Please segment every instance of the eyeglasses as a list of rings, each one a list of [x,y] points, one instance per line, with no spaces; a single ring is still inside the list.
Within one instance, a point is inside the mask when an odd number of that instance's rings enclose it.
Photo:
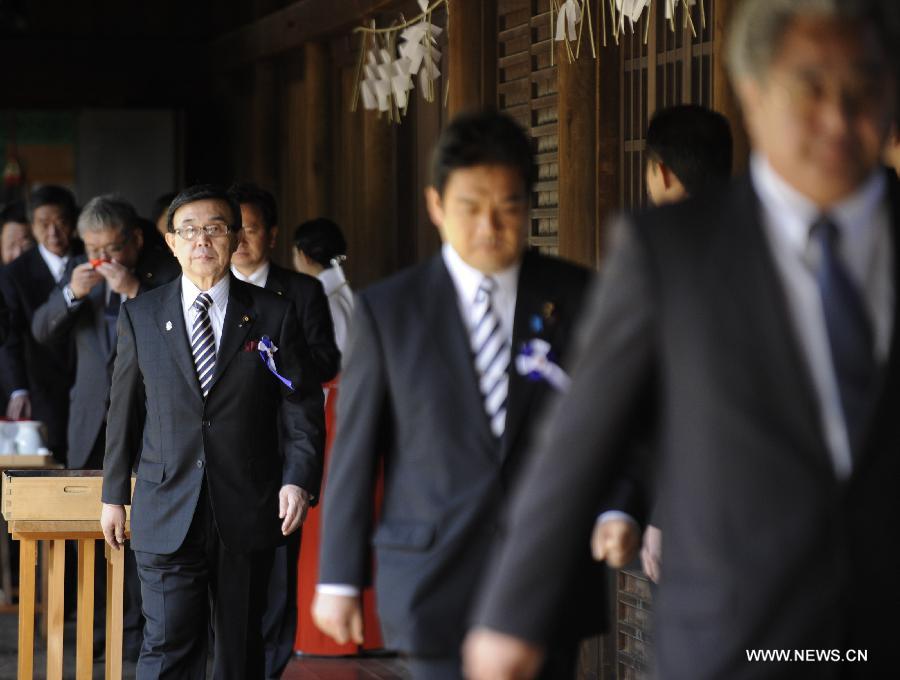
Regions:
[[[209,238],[214,238],[226,235],[230,229],[228,225],[221,223],[213,223],[201,227],[193,226],[189,226],[174,230],[175,233],[186,241],[191,241],[195,239],[201,231]]]
[[[127,239],[121,241],[112,243],[97,247],[85,246],[85,251],[90,259],[97,259],[119,255],[124,251],[128,243]]]

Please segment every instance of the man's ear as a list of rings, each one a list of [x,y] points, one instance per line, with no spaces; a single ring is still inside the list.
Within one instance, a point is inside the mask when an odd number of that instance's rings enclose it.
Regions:
[[[444,207],[441,195],[436,188],[432,186],[425,187],[425,198],[427,210],[432,223],[437,227],[438,231],[441,231],[444,221]]]
[[[175,240],[179,237],[173,232],[167,231],[164,236],[166,243],[173,255],[176,253],[175,244]]]
[[[664,189],[669,190],[675,181],[675,177],[670,168],[660,161],[656,165],[658,171],[661,176]]]

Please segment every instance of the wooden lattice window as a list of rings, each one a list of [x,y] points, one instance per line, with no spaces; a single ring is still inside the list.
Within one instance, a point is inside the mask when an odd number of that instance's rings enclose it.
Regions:
[[[644,176],[645,140],[648,121],[657,108],[684,103],[692,103],[711,107],[713,88],[713,49],[716,0],[707,0],[701,5],[706,13],[704,26],[700,16],[700,2],[691,11],[696,36],[683,23],[681,6],[677,12],[674,33],[665,19],[662,2],[653,2],[647,31],[648,16],[646,11],[632,33],[627,26],[620,39],[622,62],[622,76],[620,80],[620,202],[624,209],[639,209],[647,204]],[[644,44],[645,30],[648,38]]]
[[[499,0],[498,5],[498,108],[518,120],[533,138],[538,168],[538,180],[533,193],[529,243],[545,252],[556,253],[558,249],[558,122],[557,101],[558,83],[556,66],[551,64],[550,0]]]

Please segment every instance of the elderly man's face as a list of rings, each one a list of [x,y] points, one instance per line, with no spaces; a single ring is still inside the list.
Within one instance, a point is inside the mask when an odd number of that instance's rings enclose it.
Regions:
[[[179,262],[185,275],[202,290],[206,290],[223,277],[228,271],[231,257],[236,245],[236,238],[233,231],[227,230],[220,236],[209,236],[202,227],[216,225],[227,227],[233,223],[234,217],[227,202],[215,199],[203,199],[179,207],[173,217],[175,233],[167,232],[166,240]],[[189,227],[194,227],[198,233],[190,241],[178,234]]]
[[[15,259],[24,252],[32,248],[35,244],[29,226],[26,224],[18,222],[8,222],[2,225],[2,234],[0,234],[0,258],[4,265]]]
[[[755,149],[763,154],[787,182],[825,209],[850,194],[878,165],[892,117],[895,83],[887,67],[887,60],[870,29],[833,19],[805,17],[796,19],[784,33],[779,51],[761,82],[748,78],[738,83],[738,89]]]
[[[34,210],[32,228],[37,241],[51,252],[59,256],[63,256],[67,254],[70,246],[73,229],[73,225],[66,216],[64,209],[60,205],[46,204],[38,207]]]
[[[115,226],[98,230],[85,232],[82,237],[85,247],[85,254],[90,259],[106,259],[113,260],[131,270],[136,266],[143,242],[142,234],[139,228],[135,228],[128,237],[124,236],[121,229]]]

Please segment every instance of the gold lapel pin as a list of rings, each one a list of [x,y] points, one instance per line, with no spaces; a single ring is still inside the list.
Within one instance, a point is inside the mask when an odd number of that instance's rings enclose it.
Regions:
[[[245,315],[241,318],[241,322],[239,324],[239,328],[241,328],[246,324],[250,322],[250,320],[249,316]]]

